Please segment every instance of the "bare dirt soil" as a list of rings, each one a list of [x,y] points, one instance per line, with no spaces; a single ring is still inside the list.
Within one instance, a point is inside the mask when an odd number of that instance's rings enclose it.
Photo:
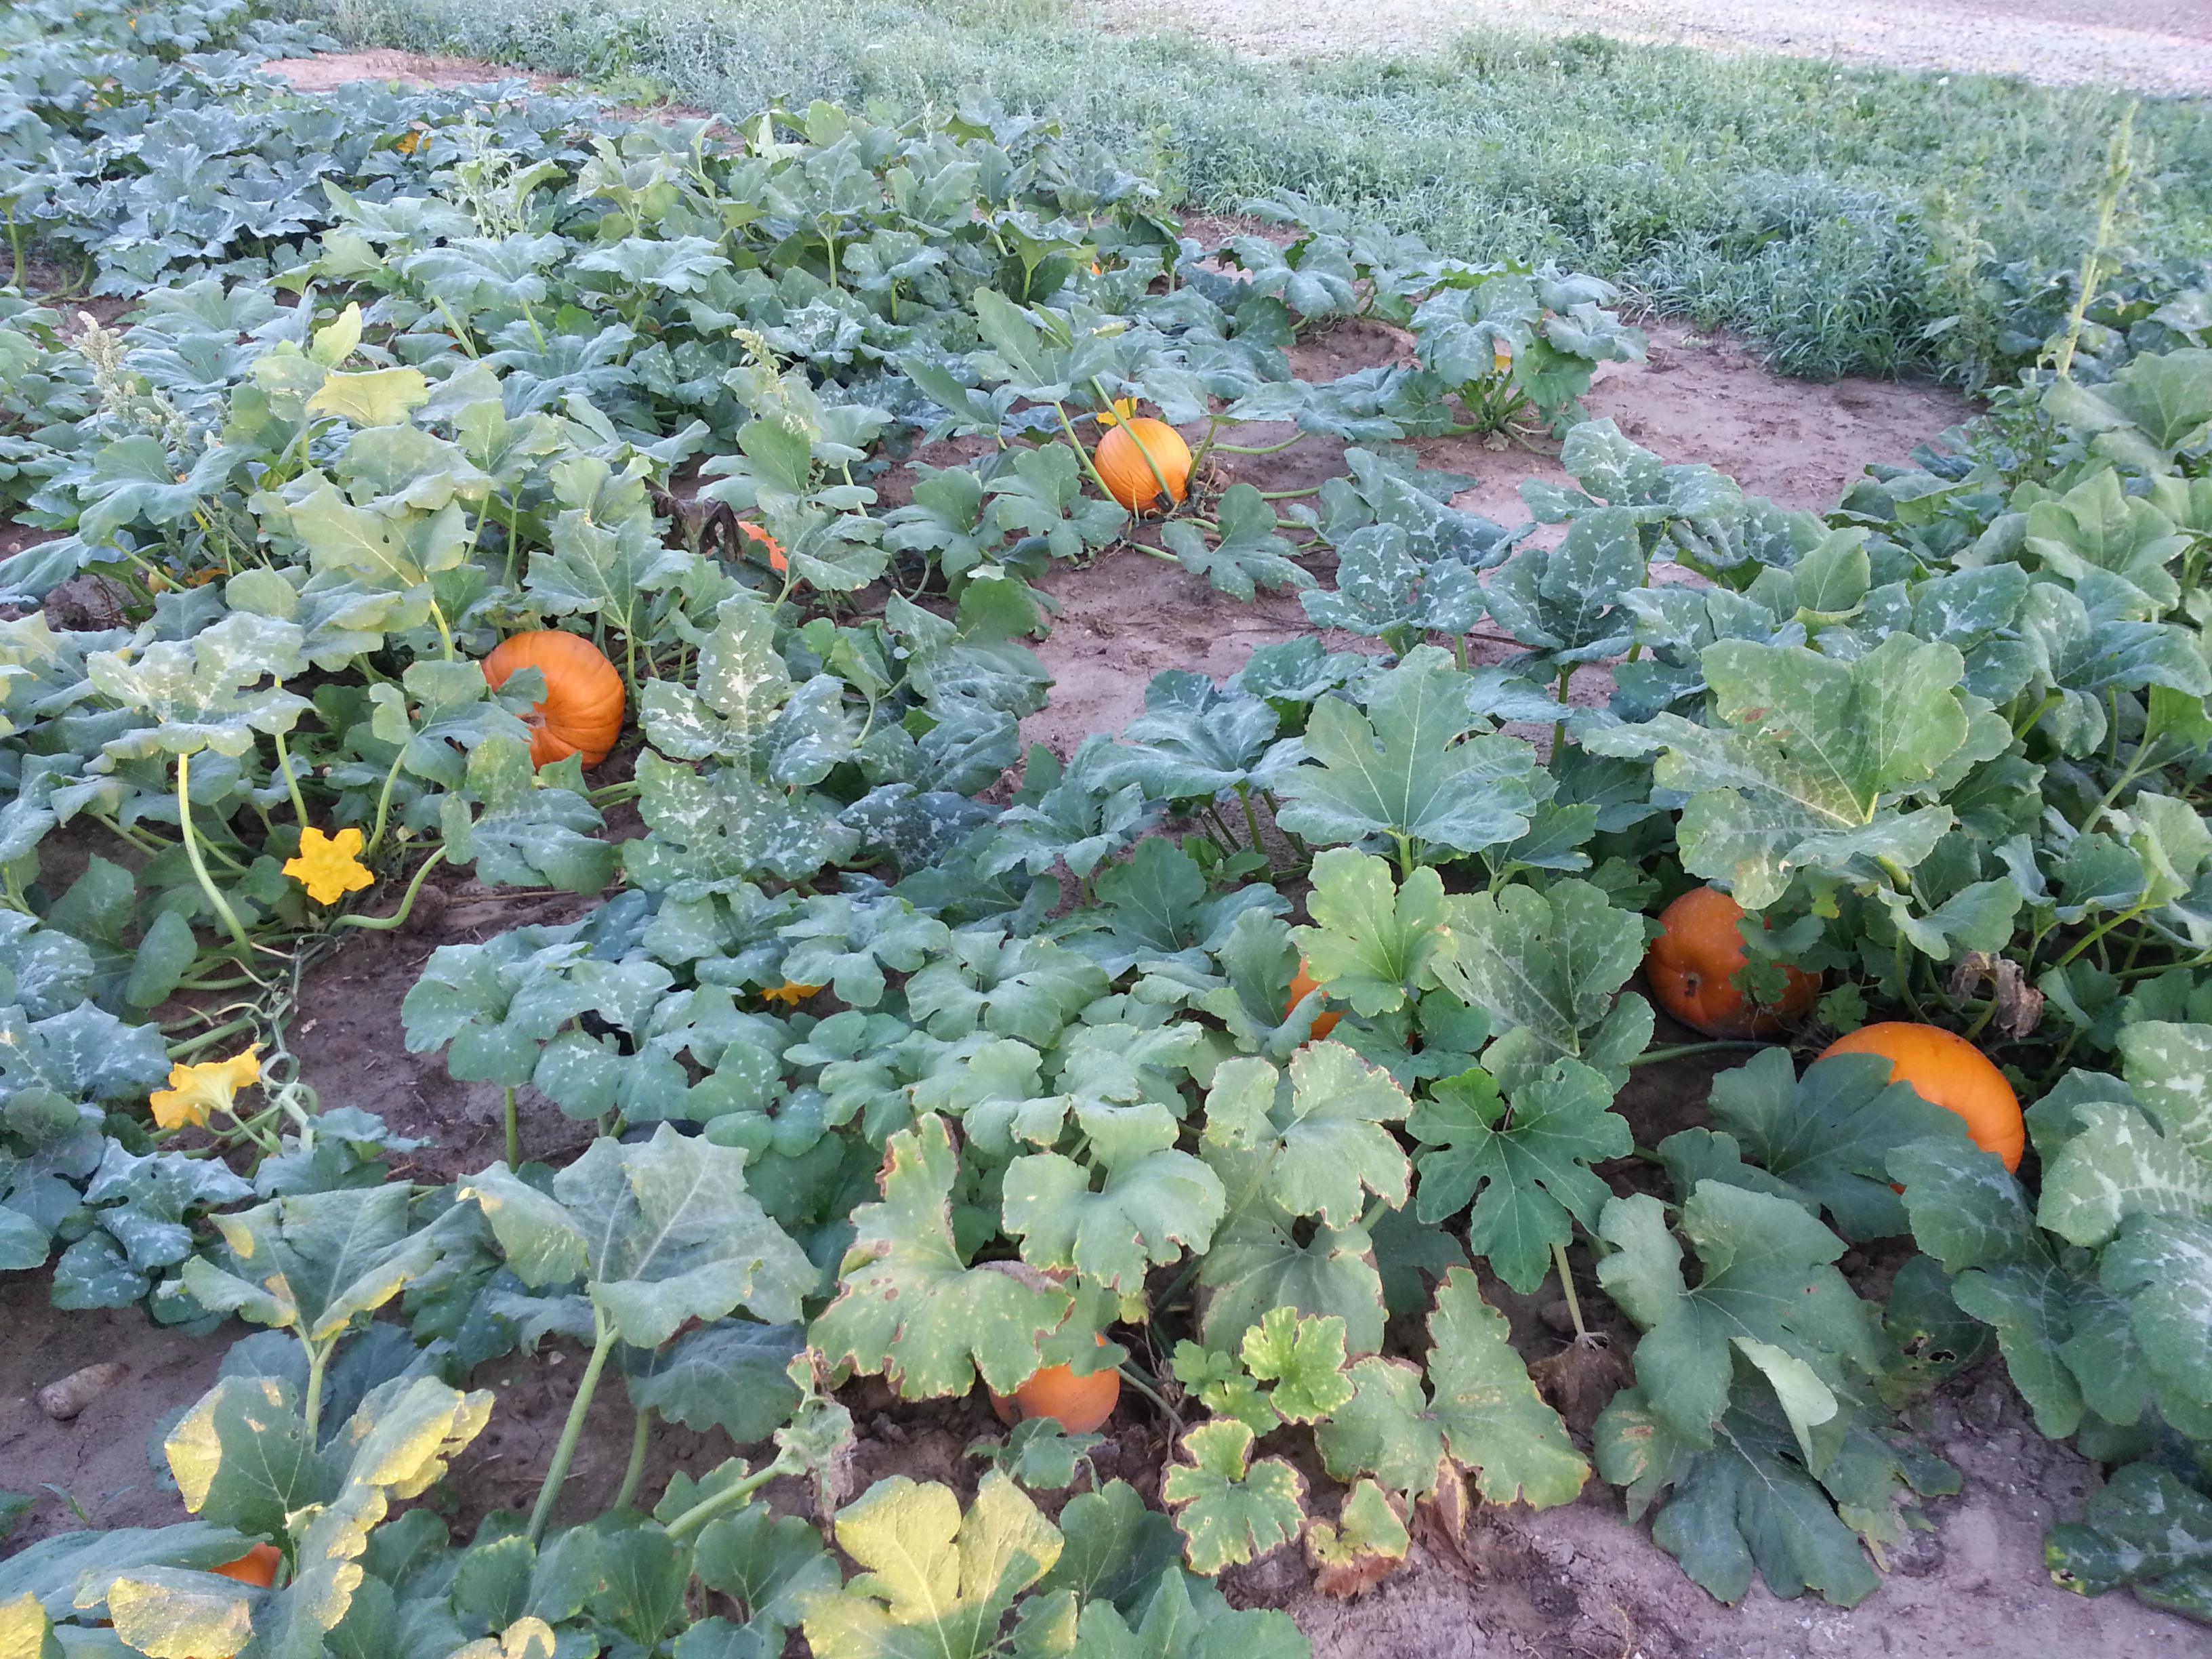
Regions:
[[[2197,0],[1082,0],[1087,19],[1113,33],[1180,31],[1264,58],[1317,58],[1360,53],[1424,53],[1445,49],[1458,34],[1476,29],[1526,31],[1534,40],[1588,31],[1636,43],[1684,45],[1714,53],[1784,55],[1889,68],[2007,75],[2047,85],[2114,85],[2172,97],[2212,94],[2212,8]]]

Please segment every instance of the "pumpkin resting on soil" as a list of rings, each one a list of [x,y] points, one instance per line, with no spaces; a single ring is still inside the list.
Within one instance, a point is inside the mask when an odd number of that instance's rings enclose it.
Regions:
[[[1173,502],[1184,501],[1192,458],[1185,441],[1172,427],[1151,417],[1137,417],[1110,427],[1097,446],[1093,461],[1108,493],[1123,507],[1135,510],[1157,505],[1163,482]]]
[[[1310,975],[1306,961],[1302,957],[1297,974],[1291,984],[1285,1011],[1285,1018],[1305,996],[1322,988],[1320,983]],[[1316,1013],[1310,1029],[1310,1040],[1317,1042],[1326,1038],[1333,1030],[1341,1017],[1339,1012]]]
[[[1058,1419],[1065,1433],[1076,1434],[1093,1432],[1108,1420],[1119,1401],[1120,1383],[1119,1372],[1109,1365],[1085,1376],[1076,1376],[1069,1365],[1044,1366],[1018,1387],[1011,1398],[987,1389],[994,1411],[1009,1427],[1029,1419],[1050,1416]],[[1103,1346],[1103,1334],[1095,1340]]]
[[[483,659],[482,669],[489,684],[496,690],[514,673],[526,667],[537,667],[544,678],[546,695],[525,718],[531,729],[531,757],[533,767],[541,767],[580,752],[586,768],[600,763],[618,738],[624,709],[624,690],[620,674],[592,643],[580,636],[559,630],[531,630],[508,636]]]
[[[1663,931],[1650,945],[1644,968],[1657,1004],[1675,1019],[1712,1037],[1747,1038],[1778,1030],[1785,1019],[1802,1016],[1811,1009],[1820,983],[1814,975],[1785,966],[1786,983],[1778,1002],[1753,1005],[1732,979],[1747,963],[1747,951],[1737,924],[1747,914],[1730,896],[1708,885],[1686,892],[1664,908],[1658,918]]]
[[[1978,1147],[1998,1157],[2008,1170],[2017,1170],[2025,1146],[2024,1119],[2013,1088],[1994,1064],[1966,1039],[1941,1027],[1907,1022],[1882,1022],[1864,1027],[1834,1042],[1818,1058],[1855,1052],[1879,1054],[1892,1060],[1891,1081],[1906,1081],[1929,1103],[1948,1109],[1965,1120],[1970,1137]]]

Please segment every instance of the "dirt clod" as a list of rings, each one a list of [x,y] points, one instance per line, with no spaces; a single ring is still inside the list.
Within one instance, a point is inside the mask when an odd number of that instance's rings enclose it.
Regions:
[[[40,1409],[57,1420],[65,1421],[76,1418],[99,1396],[129,1375],[129,1368],[119,1362],[107,1361],[86,1366],[44,1388],[34,1396]]]

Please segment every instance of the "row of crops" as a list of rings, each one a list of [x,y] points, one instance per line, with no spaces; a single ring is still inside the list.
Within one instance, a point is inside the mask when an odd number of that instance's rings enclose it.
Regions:
[[[1876,470],[1826,517],[1777,509],[1709,467],[1665,465],[1577,405],[1597,362],[1643,350],[1593,278],[1455,259],[1302,201],[1259,204],[1286,234],[1200,246],[1138,179],[1031,115],[770,111],[743,126],[635,124],[522,91],[289,96],[252,65],[316,42],[231,0],[161,10],[33,0],[0,20],[0,175],[19,289],[0,292],[0,505],[43,538],[2,563],[0,884],[0,1268],[46,1273],[60,1308],[131,1308],[198,1334],[253,1324],[162,1442],[189,1522],[47,1537],[0,1563],[0,1635],[24,1654],[547,1656],[573,1652],[847,1656],[1302,1653],[1282,1613],[1230,1608],[1215,1577],[1284,1546],[1362,1583],[1404,1563],[1415,1504],[1567,1501],[1603,1480],[1707,1590],[1864,1599],[1918,1498],[1957,1486],[1899,1411],[1995,1348],[2040,1426],[2114,1471],[2048,1551],[2060,1582],[2212,1618],[2212,667],[2201,574],[2212,545],[2212,301],[2146,305],[2105,379],[2033,377],[1941,453]],[[302,1079],[284,1024],[306,967],[458,869],[483,885],[605,896],[578,920],[438,948],[404,1001],[407,1045],[507,1094],[507,1158],[439,1188],[386,1176],[411,1141]],[[1699,1127],[1639,1147],[1615,1103],[1656,1030],[1636,975],[1663,904],[1709,882],[1730,892],[1731,1001],[1795,1006],[1804,1041],[1903,1021],[1963,1034],[2029,1105],[2010,1168],[1877,1056],[1745,1042]],[[1296,590],[1317,632],[1261,649],[1228,681],[1164,672],[1127,731],[1022,755],[1018,721],[1044,706],[1042,572],[1133,544],[1235,599]],[[1158,1498],[1084,1473],[1096,1423],[1047,1403],[1012,1432],[971,1498],[902,1476],[845,1491],[854,1375],[913,1400],[1051,1387],[1168,1424],[1175,1449]],[[422,1497],[487,1422],[486,1362],[560,1340],[589,1354],[534,1505],[458,1541]],[[1572,1264],[1643,1334],[1587,1437],[1540,1395],[1480,1277],[1529,1293]],[[588,1407],[619,1379],[640,1419],[725,1430],[744,1454],[580,1519],[559,1503]],[[1407,440],[1547,427],[1577,486],[1524,491],[1547,544],[1455,509]],[[1253,423],[1344,444],[1344,472],[1292,500],[1208,482]],[[1413,361],[1309,385],[1287,349],[1352,316],[1408,330]],[[562,1169],[521,1161],[514,1113],[524,1089],[598,1133]],[[1850,1243],[1910,1236],[1917,1249],[1874,1303],[1837,1268]],[[1157,415],[1185,434],[1107,488],[1102,447]],[[38,602],[89,577],[114,626],[60,629]],[[29,280],[130,301],[115,324],[30,296]],[[1477,627],[1517,642],[1509,663],[1471,664]],[[1601,710],[1567,702],[1597,664],[1614,687]]]

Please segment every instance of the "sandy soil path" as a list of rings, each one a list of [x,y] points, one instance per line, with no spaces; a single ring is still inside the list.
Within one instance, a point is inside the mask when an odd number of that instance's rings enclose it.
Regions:
[[[1591,30],[1626,40],[1685,45],[1719,52],[1764,52],[1904,68],[2014,75],[2049,85],[2112,84],[2164,95],[2212,96],[2212,4],[2197,0],[1085,0],[1085,9],[1102,26],[1121,32],[1174,27],[1266,58],[1303,58],[1365,52],[1436,50],[1468,29],[1500,27],[1548,35]]]

